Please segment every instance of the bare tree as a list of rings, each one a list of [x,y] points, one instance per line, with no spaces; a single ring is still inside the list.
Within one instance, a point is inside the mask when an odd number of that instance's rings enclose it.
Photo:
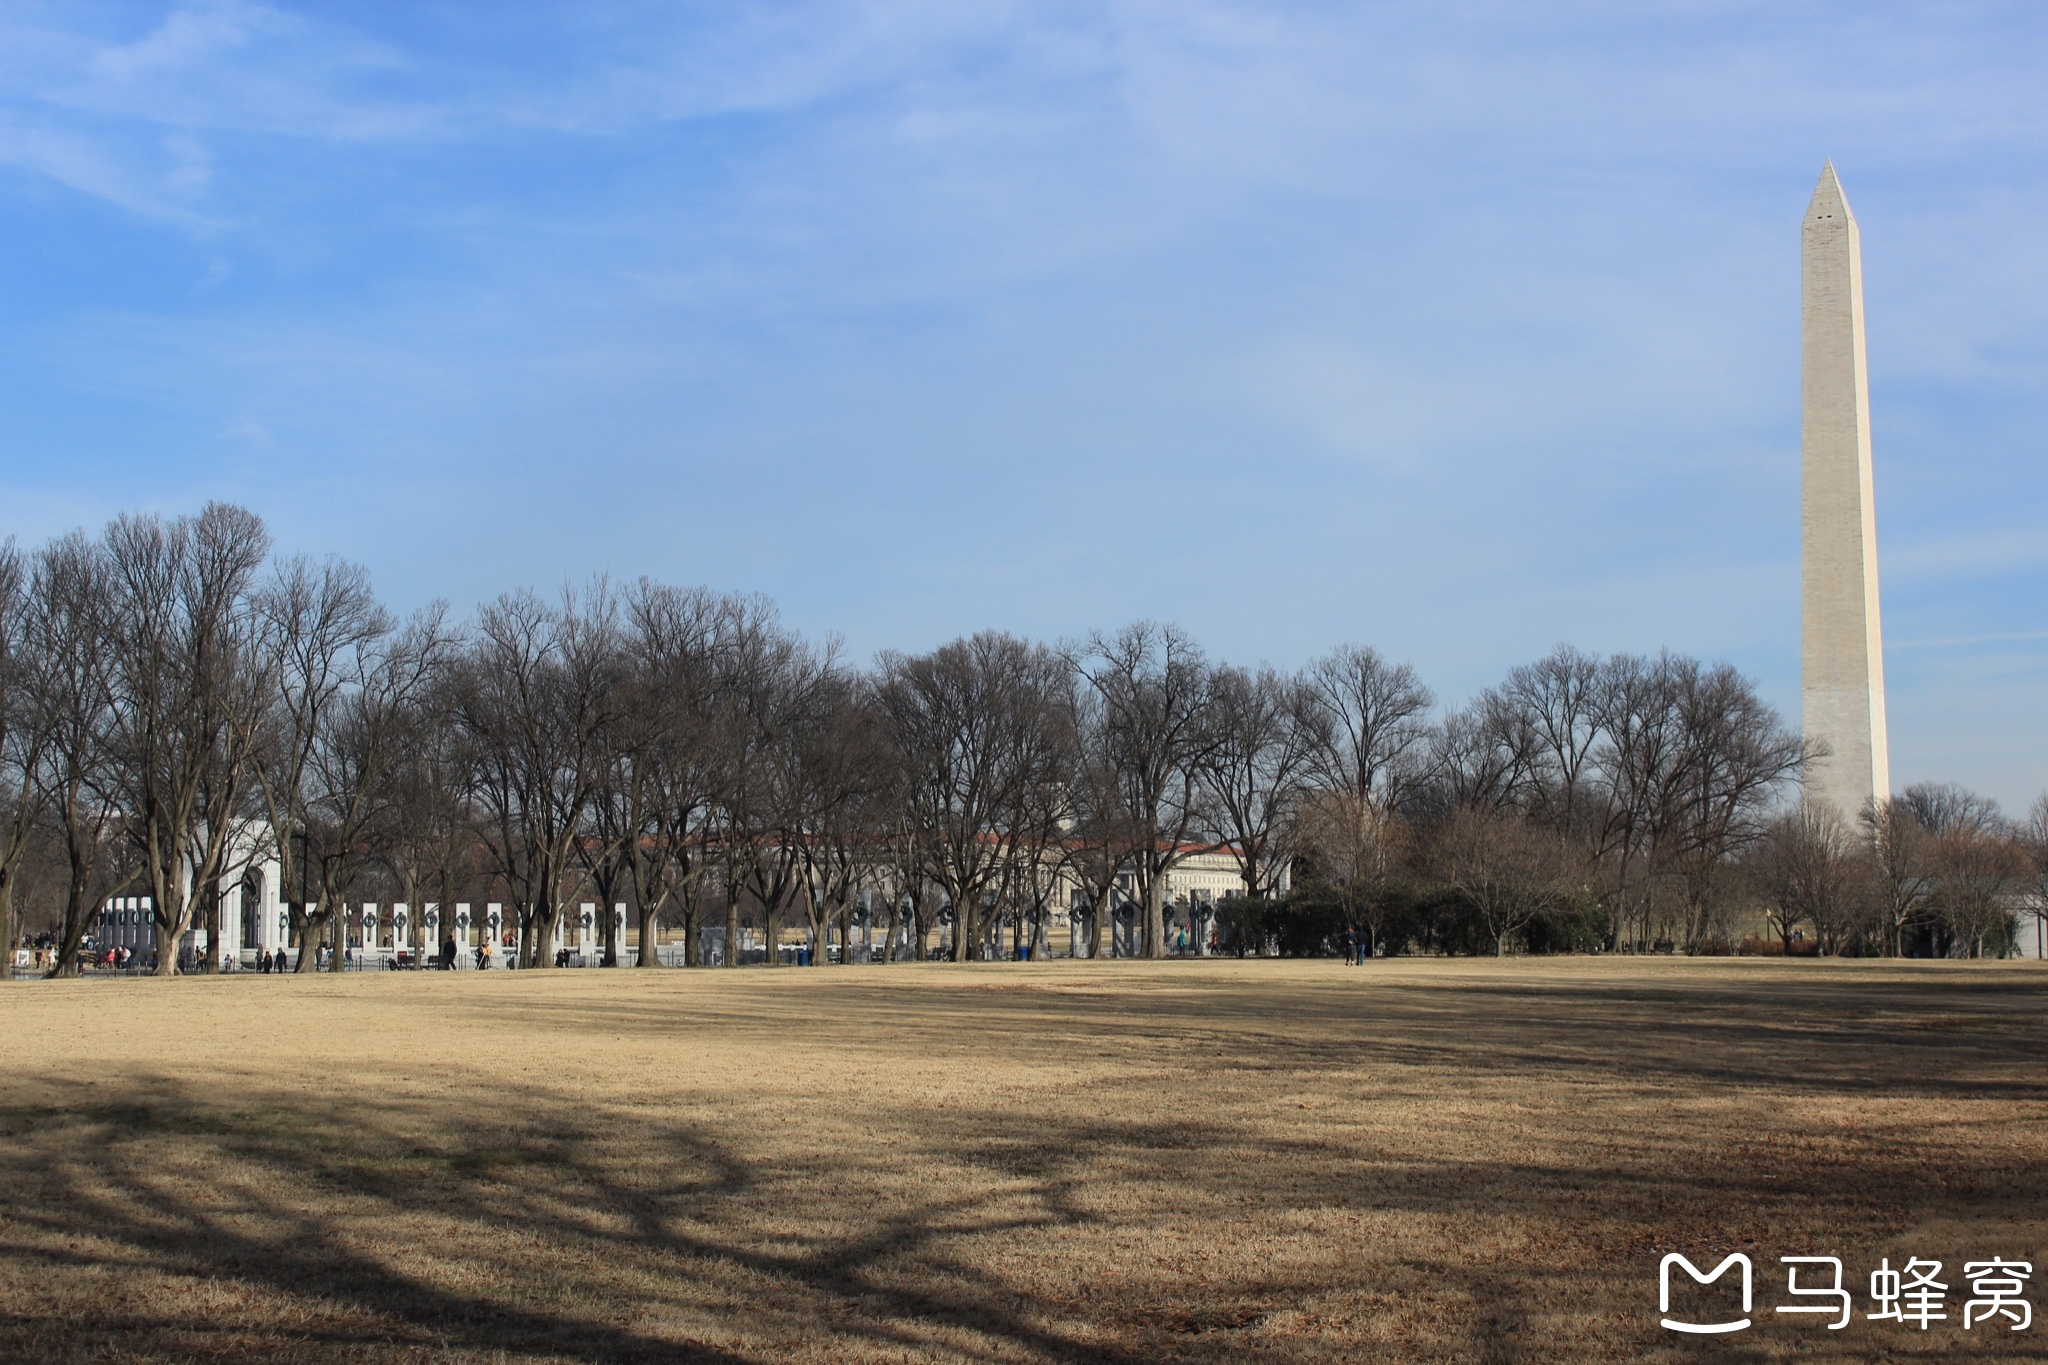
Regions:
[[[1347,643],[1308,665],[1303,681],[1323,719],[1314,760],[1322,782],[1386,810],[1398,807],[1408,787],[1422,774],[1420,760],[1430,731],[1426,715],[1436,699],[1409,664],[1391,664],[1370,647]]]
[[[1221,667],[1211,677],[1211,742],[1200,765],[1215,833],[1236,860],[1249,897],[1263,900],[1274,892],[1291,859],[1289,841],[1297,800],[1318,756],[1330,753],[1330,716],[1307,685],[1265,668],[1254,674],[1241,668]]]
[[[1130,838],[1128,857],[1143,912],[1143,954],[1161,958],[1165,952],[1164,902],[1168,873],[1200,845],[1190,841],[1206,823],[1200,774],[1215,741],[1210,712],[1211,671],[1197,644],[1179,627],[1139,621],[1112,635],[1096,634],[1073,662],[1100,698],[1107,765]]]
[[[598,798],[599,829],[614,858],[637,915],[640,967],[657,968],[660,926],[666,913],[680,918],[684,932],[684,965],[693,967],[702,961],[700,910],[711,814],[718,791],[720,754],[714,741],[731,674],[724,661],[757,606],[743,599],[725,599],[702,589],[682,589],[642,579],[627,596],[625,632],[627,705],[622,709],[623,742],[612,742],[607,780]],[[605,962],[616,962],[616,945],[607,937]]]
[[[616,602],[601,580],[580,598],[565,588],[560,606],[550,606],[528,590],[505,594],[479,611],[474,644],[455,671],[454,713],[470,750],[471,796],[478,814],[477,831],[492,868],[508,889],[520,927],[521,966],[548,966],[547,940],[561,911],[604,766],[603,736],[622,695],[614,680],[619,661]]]
[[[1049,650],[994,631],[952,643],[921,657],[883,654],[876,702],[890,739],[899,775],[897,784],[918,851],[920,873],[946,895],[954,914],[953,957],[968,961],[980,939],[983,907],[1021,851],[1037,844],[1035,823],[1050,819],[1043,794],[1066,774],[1061,702],[1066,664]]]
[[[1936,952],[1944,955],[1960,948],[1977,957],[2010,924],[2011,906],[2025,882],[2027,860],[1995,802],[1953,784],[1922,783],[1908,788],[1897,797],[1876,806],[1877,853],[1898,863],[1891,893],[1894,942],[1903,954],[1905,930],[1916,920],[1932,933]]]
[[[1675,695],[1676,687],[1669,659],[1616,654],[1603,665],[1594,700],[1599,737],[1593,750],[1599,806],[1593,837],[1593,858],[1606,869],[1600,896],[1608,913],[1610,942],[1616,947],[1648,947],[1651,934],[1651,894],[1658,882],[1658,857],[1666,848],[1678,803],[1672,792],[1682,767],[1685,742]]]
[[[1302,801],[1298,815],[1298,845],[1311,878],[1335,892],[1349,927],[1365,930],[1364,949],[1368,955],[1384,950],[1387,922],[1395,906],[1395,894],[1411,844],[1410,826],[1398,815],[1347,790],[1331,788],[1308,793]]]
[[[1497,956],[1505,956],[1507,942],[1572,892],[1571,860],[1560,837],[1513,810],[1470,808],[1455,812],[1436,834],[1435,857],[1439,877],[1477,913],[1495,944]]]
[[[1449,712],[1426,737],[1427,780],[1411,783],[1409,805],[1428,822],[1442,821],[1459,810],[1520,810],[1528,794],[1533,738],[1519,714],[1504,704],[1498,694],[1488,690],[1460,709]]]
[[[16,883],[45,805],[46,792],[38,778],[51,737],[37,646],[32,637],[33,596],[29,563],[11,539],[0,543],[0,804],[0,888],[0,980],[12,976],[17,933]]]
[[[1847,824],[1831,806],[1803,802],[1770,823],[1745,860],[1745,871],[1769,907],[1788,953],[1793,929],[1802,922],[1813,925],[1819,952],[1836,954],[1860,918],[1866,886],[1865,867]]]
[[[111,705],[109,780],[143,867],[159,946],[158,973],[168,975],[178,970],[178,951],[200,892],[217,881],[236,837],[257,735],[271,692],[267,661],[257,646],[259,624],[250,589],[270,546],[260,520],[244,509],[214,502],[194,518],[121,517],[104,533],[109,601],[103,684]]]
[[[1933,831],[1932,863],[1936,874],[1930,908],[1953,939],[1949,951],[1980,959],[1995,947],[2000,956],[2010,947],[2015,920],[2014,907],[2028,882],[2031,866],[2023,846],[1990,802],[1980,799],[1981,805],[1956,812]]]
[[[2021,846],[2028,860],[2028,879],[2024,895],[2027,909],[2036,922],[2037,955],[2048,958],[2048,792],[2036,798],[2020,831]]]
[[[829,962],[829,936],[835,922],[839,931],[842,964],[851,962],[849,932],[855,896],[869,860],[877,816],[876,797],[893,786],[888,779],[891,750],[869,680],[843,671],[831,675],[790,735],[801,796],[798,849],[812,965]]]
[[[413,937],[422,954],[438,952],[451,967],[458,950],[453,913],[461,888],[479,878],[482,870],[466,802],[468,756],[450,709],[454,645],[433,686],[420,698],[408,738],[397,756],[386,806],[388,826],[381,839],[382,851],[406,899],[421,910],[413,916]],[[438,942],[429,942],[427,906],[433,907]]]
[[[715,728],[717,794],[713,822],[723,864],[726,913],[726,966],[738,967],[742,902],[749,899],[761,915],[767,964],[777,965],[781,918],[802,890],[801,839],[807,797],[793,734],[822,691],[832,687],[840,669],[835,646],[813,649],[777,622],[771,604],[751,598],[728,626],[719,658],[721,680]]]
[[[621,642],[623,657],[607,681],[619,694],[605,709],[595,744],[596,783],[590,800],[590,834],[571,845],[597,898],[601,966],[618,966],[620,919],[615,907],[630,899],[637,912],[640,931],[639,963],[658,967],[658,904],[650,904],[653,883],[669,850],[659,838],[662,801],[658,755],[675,720],[680,699],[668,694],[649,659],[645,607],[662,600],[653,584],[643,579],[628,596]]]
[[[74,532],[45,546],[36,557],[25,645],[39,662],[36,698],[49,737],[34,775],[54,820],[65,863],[66,887],[52,975],[76,975],[81,942],[96,905],[114,890],[107,846],[118,825],[119,812],[106,793],[108,741],[112,719],[102,676],[108,592],[105,555],[83,532]]]
[[[1514,668],[1495,694],[1502,709],[1514,717],[1514,728],[1527,739],[1523,746],[1532,770],[1526,794],[1531,814],[1573,839],[1585,838],[1589,807],[1597,804],[1599,782],[1594,753],[1600,738],[1606,680],[1600,659],[1562,644],[1541,660]]]
[[[417,772],[415,756],[434,739],[428,705],[451,658],[456,639],[445,624],[445,607],[437,603],[416,613],[404,628],[363,643],[350,654],[343,686],[319,717],[303,775],[305,849],[317,878],[319,912],[333,930],[334,961],[340,961],[346,949],[346,917],[341,911],[359,875],[372,865],[392,866],[399,861],[393,850],[402,837],[400,821],[416,814],[410,784]],[[308,954],[302,950],[299,969],[305,971]]]
[[[271,661],[272,692],[253,755],[253,774],[279,866],[278,898],[286,905],[290,935],[302,944],[297,970],[312,971],[314,935],[340,917],[323,878],[322,895],[310,901],[310,800],[309,766],[332,711],[351,686],[362,682],[365,651],[393,627],[389,615],[376,601],[364,568],[334,558],[317,565],[302,557],[282,562],[255,598],[259,651]]]
[[[2004,821],[1995,802],[1952,783],[1921,783],[1908,787],[1898,798],[1899,803],[1923,830],[1937,837],[1952,835],[1991,835],[2003,831]]]
[[[1688,659],[1670,661],[1680,733],[1684,736],[1681,761],[1666,795],[1672,802],[1663,832],[1685,891],[1687,951],[1699,951],[1710,934],[1709,918],[1723,874],[1738,853],[1760,835],[1779,790],[1799,775],[1808,760],[1808,750],[1737,671],[1726,665],[1707,667]]]
[[[1064,782],[1067,813],[1058,847],[1063,869],[1076,881],[1085,907],[1086,931],[1077,954],[1099,959],[1121,877],[1128,875],[1138,841],[1118,783],[1114,737],[1104,701],[1077,671],[1070,668],[1061,704],[1072,739]]]
[[[1931,836],[1908,805],[1895,798],[1879,798],[1866,807],[1861,818],[1873,879],[1872,892],[1887,956],[1904,955],[1906,931],[1926,912],[1935,884]]]
[[[1598,803],[1588,821],[1598,860],[1609,868],[1603,889],[1616,942],[1648,937],[1651,913],[1646,894],[1664,884],[1676,889],[1676,928],[1688,951],[1698,951],[1710,940],[1723,877],[1733,857],[1760,835],[1778,792],[1802,770],[1811,753],[1736,670],[1667,654],[1654,659],[1618,655],[1607,663],[1598,697],[1599,740],[1591,752],[1598,774],[1591,797]]]

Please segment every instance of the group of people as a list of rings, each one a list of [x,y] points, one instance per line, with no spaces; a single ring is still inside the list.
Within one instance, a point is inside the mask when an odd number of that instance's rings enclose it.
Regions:
[[[271,952],[259,951],[256,956],[256,970],[262,974],[290,972],[292,963],[285,948],[281,947]],[[329,971],[333,954],[329,944],[321,943],[314,947],[314,970]],[[444,941],[437,966],[447,970],[455,967],[458,949],[453,939]],[[473,950],[478,969],[489,969],[492,964],[493,948],[487,939]],[[352,945],[344,950],[345,968],[354,964],[355,955]]]
[[[159,963],[154,951],[145,962],[129,945],[105,945],[88,935],[77,948],[80,968],[124,972],[140,967],[153,972]],[[45,934],[32,939],[24,935],[21,947],[15,951],[15,969],[22,972],[32,971],[40,975],[50,974],[58,965],[59,947],[53,935]]]
[[[17,971],[32,970],[41,975],[54,967],[56,960],[55,940],[53,935],[45,933],[34,937],[23,935],[14,953],[14,964]]]
[[[258,951],[256,957],[256,970],[260,973],[285,973],[291,970],[292,962],[285,948],[280,946],[272,952]],[[330,970],[332,950],[329,944],[321,943],[313,947],[314,970]],[[346,961],[353,963],[353,948],[346,950]]]

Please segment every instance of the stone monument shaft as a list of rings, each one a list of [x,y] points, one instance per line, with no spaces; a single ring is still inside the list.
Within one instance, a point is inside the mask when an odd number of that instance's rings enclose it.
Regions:
[[[1859,232],[1830,162],[1822,171],[1802,228],[1802,728],[1807,739],[1822,742],[1829,752],[1809,769],[1805,785],[1808,798],[1828,801],[1852,820],[1874,796],[1890,796]]]

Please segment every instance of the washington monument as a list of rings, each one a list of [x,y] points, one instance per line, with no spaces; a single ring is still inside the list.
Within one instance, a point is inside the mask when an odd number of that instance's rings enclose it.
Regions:
[[[1859,233],[1831,163],[1824,166],[1802,229],[1802,728],[1806,739],[1824,744],[1827,754],[1810,767],[1804,784],[1808,799],[1828,802],[1852,820],[1872,798],[1890,795]]]

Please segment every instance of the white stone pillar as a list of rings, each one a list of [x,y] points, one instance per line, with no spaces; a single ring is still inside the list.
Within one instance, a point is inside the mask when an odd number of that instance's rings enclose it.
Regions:
[[[450,928],[457,947],[457,969],[471,968],[475,965],[472,936],[476,926],[476,921],[472,911],[471,903],[461,902],[456,904]]]
[[[228,894],[220,897],[220,946],[215,955],[217,966],[230,971],[238,969],[241,944],[241,915],[243,890],[238,881]]]
[[[495,966],[503,967],[502,959],[508,951],[504,940],[507,927],[502,903],[487,903],[479,937],[490,944],[490,959]]]

